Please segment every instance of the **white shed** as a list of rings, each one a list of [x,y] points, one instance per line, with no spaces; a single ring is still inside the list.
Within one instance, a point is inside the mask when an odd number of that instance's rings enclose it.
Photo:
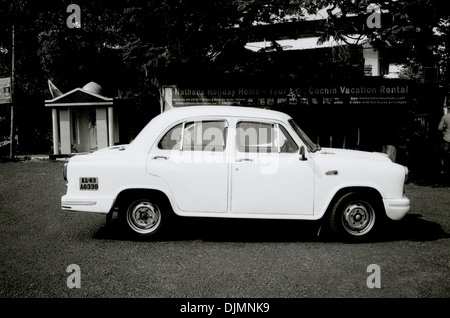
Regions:
[[[117,119],[114,115],[114,103],[113,98],[108,98],[101,95],[101,86],[91,81],[82,88],[77,88],[64,94],[60,93],[52,99],[45,101],[45,107],[52,107],[53,139],[53,155],[66,155],[76,153],[81,153],[90,152],[113,145],[118,141],[118,128]]]

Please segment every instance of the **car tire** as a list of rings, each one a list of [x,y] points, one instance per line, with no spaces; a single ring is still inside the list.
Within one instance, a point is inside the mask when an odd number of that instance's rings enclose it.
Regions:
[[[123,206],[122,218],[122,222],[125,226],[128,232],[139,237],[154,237],[161,232],[161,227],[163,223],[164,216],[160,209],[161,205],[158,201],[145,198],[132,198],[127,200]]]
[[[364,241],[372,237],[381,220],[381,216],[376,212],[379,205],[377,205],[375,200],[369,195],[359,192],[351,192],[345,194],[338,199],[333,206],[329,218],[329,225],[333,234],[345,241],[350,241],[355,242],[360,241]]]

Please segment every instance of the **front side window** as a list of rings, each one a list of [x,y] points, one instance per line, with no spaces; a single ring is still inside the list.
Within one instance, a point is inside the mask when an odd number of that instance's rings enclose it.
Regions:
[[[238,123],[236,127],[237,133],[237,151],[244,153],[293,153],[298,151],[298,147],[291,137],[287,132],[284,127],[278,124],[272,123],[248,122],[243,121]]]
[[[228,126],[226,121],[222,120],[220,121],[191,121],[182,123],[177,125],[168,131],[159,142],[158,146],[160,149],[171,150],[196,151],[216,151],[220,152],[225,150],[226,142],[226,135]]]

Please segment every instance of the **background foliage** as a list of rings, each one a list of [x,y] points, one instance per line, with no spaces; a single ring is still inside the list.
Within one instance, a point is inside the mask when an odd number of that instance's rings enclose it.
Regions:
[[[439,67],[440,84],[448,88],[450,18],[444,0],[378,1],[382,14],[381,28],[371,29],[365,27],[365,20],[370,13],[366,10],[372,1],[306,0],[167,0],[73,1],[81,7],[81,28],[70,29],[66,25],[68,1],[44,0],[0,0],[0,77],[9,76],[11,67],[11,26],[15,25],[16,79],[16,101],[19,112],[18,127],[23,135],[46,135],[43,131],[51,126],[49,112],[43,108],[43,100],[51,98],[46,84],[49,78],[63,93],[92,81],[99,83],[103,87],[105,96],[119,97],[130,102],[131,110],[139,116],[149,104],[156,103],[161,84],[188,84],[201,77],[207,81],[214,77],[216,83],[222,81],[247,83],[268,78],[294,80],[307,77],[306,69],[290,67],[284,56],[275,54],[253,54],[243,48],[250,39],[255,25],[271,25],[303,20],[305,16],[326,12],[329,16],[319,24],[318,31],[322,41],[331,37],[340,38],[357,33],[366,35],[375,47],[380,49],[389,44],[403,49],[411,66],[408,77],[420,79],[423,67]],[[335,51],[331,57],[323,57],[328,63],[324,69],[331,69],[335,63],[347,64],[350,71],[354,61],[344,59]],[[20,144],[31,152],[34,141],[27,144],[25,136]]]

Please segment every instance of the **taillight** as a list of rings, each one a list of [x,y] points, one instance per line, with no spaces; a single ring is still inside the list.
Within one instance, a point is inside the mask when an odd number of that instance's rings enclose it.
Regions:
[[[408,167],[404,166],[405,178],[405,182],[403,183],[408,183],[409,181],[409,172]]]

